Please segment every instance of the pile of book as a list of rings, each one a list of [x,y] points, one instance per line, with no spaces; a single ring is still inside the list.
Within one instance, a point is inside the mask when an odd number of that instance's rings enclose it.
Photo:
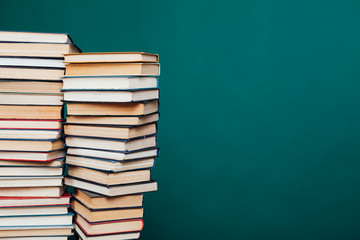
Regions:
[[[136,53],[94,53],[72,54],[65,55],[66,75],[63,79],[64,100],[67,106],[67,119],[65,125],[66,144],[68,148],[66,162],[69,166],[65,184],[75,188],[72,203],[72,207],[75,212],[75,230],[82,240],[96,239],[102,240],[123,239],[138,239],[143,226],[143,209],[142,205],[143,193],[157,190],[157,183],[151,180],[150,169],[154,164],[154,160],[158,153],[156,137],[157,130],[159,93],[157,77],[159,73],[158,55],[135,52]]]
[[[61,78],[64,74],[65,67],[62,54],[81,52],[75,47],[67,34],[28,33],[24,32],[8,32],[2,31],[0,35],[0,239],[24,240],[29,239],[64,240],[72,233],[72,220],[73,214],[69,213],[70,195],[64,193],[63,180],[63,164],[66,152],[64,143],[62,117],[61,113],[63,106],[61,89],[62,85]]]

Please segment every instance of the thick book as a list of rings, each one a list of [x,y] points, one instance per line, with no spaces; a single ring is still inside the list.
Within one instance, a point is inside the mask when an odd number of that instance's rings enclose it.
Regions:
[[[124,151],[124,152],[147,148],[151,147],[155,147],[157,143],[155,136],[151,136],[137,139],[125,140],[100,138],[88,137],[70,136],[66,136],[66,145],[69,147],[74,147],[94,149]],[[0,142],[0,148],[1,146],[1,140]]]
[[[16,167],[7,167],[1,166],[0,169],[0,176],[25,176],[23,177],[30,176],[59,176],[63,175],[63,168],[61,167],[26,167],[22,166]]]
[[[77,156],[67,155],[66,163],[69,165],[84,167],[92,169],[113,172],[119,172],[126,171],[143,169],[147,169],[153,167],[155,162],[154,158],[145,159],[125,162],[120,162],[115,160],[111,160],[96,158],[81,156]]]
[[[69,206],[67,205],[58,205],[56,206],[28,206],[8,207],[0,207],[0,216],[14,216],[41,215],[54,215],[67,214]]]
[[[73,227],[71,226],[60,226],[46,227],[46,226],[41,228],[37,226],[33,226],[35,227],[9,227],[1,229],[0,230],[0,237],[5,238],[9,238],[8,240],[12,239],[15,237],[33,237],[33,240],[59,240],[57,239],[52,239],[53,237],[62,236],[67,236],[72,235],[72,231]],[[67,237],[64,238],[67,239]]]
[[[0,137],[0,149],[3,151],[18,151],[39,152],[46,152],[64,149],[64,140],[62,139],[53,139],[45,140],[35,139],[31,140],[29,139],[25,140],[17,139],[1,139]]]
[[[131,75],[140,76],[158,76],[160,73],[160,65],[157,63],[83,63],[75,64],[71,63],[71,64],[66,65],[66,76],[105,76],[122,75],[129,76],[127,75],[133,76]]]
[[[65,54],[65,63],[102,63],[109,62],[107,63],[124,62],[158,62],[159,58],[157,54],[152,54],[141,52],[96,52],[92,53],[81,53],[69,54]]]
[[[31,140],[43,140],[41,139],[47,140],[60,139],[63,135],[63,131],[61,130],[46,130],[48,129],[43,130],[23,129],[0,129],[0,139],[9,139],[26,140],[30,139]]]
[[[0,41],[9,42],[33,42],[54,43],[72,43],[72,41],[70,37],[67,33],[52,33],[34,32],[30,32],[10,31],[0,31]]]
[[[64,101],[69,102],[81,102],[112,103],[125,103],[146,101],[155,100],[159,98],[159,89],[153,89],[151,90],[115,90],[111,91],[105,90],[80,90],[82,91],[76,90],[64,90]]]
[[[73,136],[97,137],[102,138],[125,139],[132,139],[140,137],[152,135],[156,133],[157,127],[155,123],[151,123],[153,124],[141,125],[143,126],[125,127],[92,126],[80,125],[66,124],[64,127],[64,131],[66,135]],[[1,135],[1,129],[0,131],[0,137]]]
[[[158,156],[158,148],[152,148],[146,149],[139,151],[135,151],[126,153],[117,151],[102,150],[98,150],[82,148],[74,148],[70,147],[67,151],[68,155],[79,156],[98,158],[102,159],[113,160],[123,162],[134,160],[145,159],[153,158]],[[1,157],[1,153],[0,151],[0,155]]]
[[[53,187],[62,186],[63,180],[63,176],[32,176],[28,177],[17,176],[13,177],[0,177],[0,188],[4,188],[6,192],[6,188],[13,188],[20,187],[18,188],[31,187]]]
[[[59,186],[60,187],[17,187],[9,188],[11,187],[4,188],[0,187],[0,197],[60,197],[64,192],[64,188]]]
[[[64,97],[62,93],[22,93],[18,92],[14,93],[6,92],[0,92],[0,104],[7,105],[27,105],[32,106],[36,105],[41,106],[61,106],[63,105],[62,101]]]
[[[21,92],[26,93],[24,92],[35,93],[59,93],[61,92],[62,84],[61,82],[57,82],[53,81],[49,82],[40,81],[22,80],[0,80],[0,86],[1,92]]]
[[[111,76],[73,76],[75,77],[68,76],[64,76],[62,79],[64,84],[62,90],[66,91],[67,90],[122,90],[145,89],[153,89],[158,87],[158,81],[156,76]]]
[[[30,166],[39,167],[62,167],[64,164],[64,159],[66,158],[59,158],[61,159],[37,160],[39,159],[22,160],[16,159],[4,160],[0,159],[0,167],[18,167],[16,166],[23,167],[32,167]]]
[[[104,103],[100,104],[96,103],[81,103],[69,102],[67,103],[68,115],[71,116],[140,116],[149,114],[154,113],[158,111],[158,100],[153,100],[155,101],[151,101],[143,103]]]
[[[69,166],[68,171],[68,176],[77,178],[91,182],[108,186],[123,184],[127,184],[141,182],[146,182],[150,181],[150,170],[148,169],[131,171],[119,172],[113,173],[115,172],[101,171],[87,168],[76,166]]]
[[[99,210],[89,209],[84,205],[75,199],[71,202],[71,207],[76,213],[80,215],[90,223],[118,220],[131,219],[142,218],[143,216],[143,207],[135,208],[110,209]],[[0,211],[1,213],[1,208]]]
[[[85,190],[75,189],[75,190],[72,196],[78,201],[85,205],[88,209],[95,210],[117,209],[120,208],[132,208],[141,207],[143,199],[143,194],[138,194],[122,196],[110,197],[91,192]]]
[[[142,219],[120,220],[114,221],[110,221],[98,223],[90,223],[80,216],[81,215],[76,214],[75,217],[75,222],[86,235],[90,235],[109,234],[113,234],[131,232],[137,232],[142,230],[143,226],[143,221]]]
[[[50,68],[65,68],[65,64],[64,64],[62,59],[61,58],[57,59],[51,58],[46,58],[26,57],[18,57],[0,56],[0,66],[10,66],[29,67]]]
[[[28,152],[8,151],[0,151],[0,166],[3,166],[1,160],[18,161],[40,161],[44,162],[58,160],[64,158],[66,154],[66,150],[64,149],[60,149],[62,150],[58,150],[49,152]]]
[[[34,80],[55,81],[60,81],[65,72],[63,68],[48,68],[28,67],[6,66],[0,66],[0,78],[3,79],[13,79]]]
[[[0,208],[13,207],[25,207],[46,206],[65,206],[63,205],[69,206],[70,204],[70,197],[71,197],[68,193],[64,193],[59,197],[0,197]]]
[[[157,191],[157,182],[153,181],[138,183],[129,184],[115,185],[111,186],[103,185],[98,184],[81,179],[76,178],[68,176],[69,177],[65,177],[65,184],[73,187],[82,189],[101,194],[107,196],[113,197],[114,196],[119,196],[123,195],[136,194],[140,193]]]
[[[10,42],[0,42],[0,56],[15,56],[44,57],[59,58],[63,58],[63,54],[72,53],[77,53],[82,51],[78,47],[72,44],[52,43],[32,43]]]
[[[155,113],[147,115],[138,117],[136,116],[131,117],[131,116],[118,117],[104,116],[68,116],[66,120],[67,123],[77,124],[88,125],[93,125],[106,126],[110,125],[117,126],[134,126],[145,125],[145,124],[157,122],[159,119],[159,113]],[[0,121],[0,127],[1,125],[1,119]]]
[[[33,227],[34,226],[44,227],[45,226],[67,226],[72,225],[72,221],[73,215],[72,213],[66,213],[68,214],[50,215],[43,215],[41,216],[37,215],[15,216],[0,216],[0,229],[3,227],[12,227],[29,226]]]
[[[62,119],[62,106],[23,106],[5,105],[1,105],[0,103],[0,118],[3,119],[30,119],[51,120],[55,120]]]
[[[28,129],[34,130],[38,129],[53,130],[58,130],[62,129],[63,121],[65,121],[60,119],[58,120],[51,120],[31,119],[0,119],[0,129]]]
[[[115,234],[106,234],[108,235],[101,234],[97,235],[93,234],[94,235],[88,235],[76,224],[75,223],[74,228],[79,237],[83,240],[134,240],[139,238],[140,236],[140,232],[121,233]]]

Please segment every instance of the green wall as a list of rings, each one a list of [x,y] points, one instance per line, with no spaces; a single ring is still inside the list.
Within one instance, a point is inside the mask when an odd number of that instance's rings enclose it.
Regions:
[[[0,29],[7,30],[58,32],[68,32],[84,52],[103,51],[144,51],[159,54],[162,66],[161,83],[161,121],[159,127],[161,155],[153,172],[154,178],[159,181],[159,191],[145,196],[145,226],[142,238],[155,240],[236,239],[256,240],[271,239],[281,240],[360,239],[360,223],[360,110],[360,1],[354,0],[335,1],[331,0],[273,1],[259,0],[223,1],[156,1],[86,0],[40,1],[0,0]]]

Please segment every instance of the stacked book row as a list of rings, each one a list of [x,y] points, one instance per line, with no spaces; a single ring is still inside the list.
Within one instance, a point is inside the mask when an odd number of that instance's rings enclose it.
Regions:
[[[143,226],[143,192],[157,191],[157,183],[151,180],[151,174],[150,170],[158,153],[156,137],[157,131],[157,122],[159,118],[158,107],[159,92],[158,87],[159,64],[157,54],[135,53],[99,53],[65,54],[66,74],[63,78],[64,84],[62,90],[67,107],[67,118],[64,128],[68,150],[66,160],[68,167],[68,175],[65,179],[65,184],[75,188],[71,205],[75,213],[75,230],[82,240],[95,239],[138,239]]]
[[[72,232],[72,220],[73,214],[68,211],[70,203],[70,194],[64,193],[63,178],[63,171],[64,159],[66,154],[64,142],[62,113],[63,103],[62,83],[61,78],[64,74],[65,68],[63,61],[63,54],[81,52],[74,44],[67,34],[52,34],[9,32],[0,32],[0,190],[0,239],[34,239],[65,240]]]

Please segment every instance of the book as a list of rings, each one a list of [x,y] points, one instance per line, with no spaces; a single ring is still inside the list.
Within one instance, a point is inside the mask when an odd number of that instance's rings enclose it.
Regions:
[[[143,227],[143,220],[141,219],[123,220],[111,221],[99,223],[90,223],[80,216],[81,215],[76,214],[75,217],[75,222],[86,235],[112,234],[130,232],[134,232],[141,231]]]
[[[158,55],[156,54],[152,54],[141,52],[103,52],[99,53],[93,52],[95,53],[84,53],[76,54],[78,53],[70,54],[65,54],[64,58],[65,58],[64,62],[67,63],[100,63],[107,62],[111,63],[118,62],[158,62]]]
[[[55,120],[62,119],[62,106],[20,106],[4,105],[0,105],[0,118],[3,119],[32,119],[51,120]]]
[[[64,120],[51,120],[31,119],[0,119],[0,129],[29,129],[34,130],[39,129],[54,130],[58,130],[62,129],[63,121]]]
[[[85,190],[75,189],[73,196],[76,200],[80,202],[88,208],[91,209],[98,209],[102,210],[105,209],[118,208],[122,208],[141,207],[143,199],[143,194],[130,195],[122,196],[109,197],[95,193],[90,192]]]
[[[156,137],[154,136],[147,137],[136,139],[127,140],[113,139],[94,138],[90,137],[67,136],[65,141],[67,146],[70,147],[86,148],[93,149],[109,150],[122,151],[127,152],[156,146]],[[0,147],[3,145],[0,139]]]
[[[1,160],[0,158],[0,166],[5,167],[13,167],[18,166],[27,167],[31,166],[42,167],[62,167],[64,163],[64,158],[59,158],[61,159],[56,159],[52,160],[52,159],[44,161],[35,159],[36,160],[20,160],[16,159],[6,160]]]
[[[125,153],[120,151],[98,150],[82,148],[74,148],[70,147],[67,151],[68,156],[69,155],[76,156],[80,156],[96,158],[112,160],[123,162],[134,160],[143,159],[153,158],[158,156],[158,148],[151,148],[139,151],[134,151]],[[0,155],[1,157],[1,153],[0,151]]]
[[[50,215],[44,215],[40,216],[36,215],[16,216],[0,216],[0,228],[4,227],[21,226],[41,226],[39,227],[48,226],[68,226],[72,225],[72,220],[73,214],[71,213],[66,213],[68,214]]]
[[[92,169],[114,172],[128,171],[132,170],[145,169],[150,168],[154,166],[154,158],[145,159],[133,161],[124,162],[120,162],[115,160],[109,160],[105,159],[95,158],[80,156],[75,156],[67,155],[66,162],[69,165],[84,167]]]
[[[68,76],[64,76],[62,79],[64,84],[62,90],[66,91],[67,90],[123,90],[146,89],[153,89],[158,87],[158,83],[156,75],[155,77],[148,76],[115,76],[80,76],[74,77]]]
[[[140,237],[140,233],[139,232],[123,233],[118,234],[102,235],[104,234],[96,235],[88,235],[76,224],[74,224],[74,228],[76,232],[80,237],[83,240],[132,240],[137,239]]]
[[[94,103],[76,103],[70,102],[66,104],[68,109],[68,115],[71,116],[139,116],[154,113],[158,111],[158,101],[154,100],[155,101],[151,101],[143,103],[104,103],[100,104]]]
[[[114,172],[101,171],[77,166],[69,166],[68,171],[68,176],[85,180],[99,184],[110,186],[114,185],[134,183],[139,182],[146,182],[150,181],[150,169],[132,171],[118,172],[114,173]]]
[[[54,43],[32,43],[10,42],[0,42],[0,56],[18,56],[43,57],[62,58],[63,54],[70,53],[77,53],[82,51],[78,47],[72,44]]]
[[[18,92],[27,93],[25,92],[34,93],[60,93],[63,84],[60,82],[52,81],[48,82],[42,81],[20,80],[0,80],[0,86],[1,92]]]
[[[68,193],[64,193],[59,197],[0,197],[0,208],[9,207],[17,207],[21,206],[25,207],[26,206],[30,207],[41,206],[62,206],[66,205],[69,206],[70,204],[70,196]]]
[[[76,178],[68,176],[69,177],[65,177],[65,184],[69,186],[86,190],[104,195],[112,197],[113,196],[117,196],[134,194],[148,192],[157,191],[157,183],[154,181],[138,183],[118,185],[109,186],[103,185],[98,184],[81,179]]]
[[[7,139],[0,139],[0,149],[3,151],[16,151],[37,152],[46,152],[64,149],[64,143],[63,139],[44,140],[38,139],[31,140],[29,139],[25,140]]]
[[[156,76],[160,74],[160,65],[157,63],[79,63],[73,64],[74,63],[66,65],[66,76],[105,76],[122,75],[129,76],[127,75],[133,76],[131,75],[140,76]]]
[[[51,187],[62,186],[63,178],[63,176],[35,176],[25,177],[21,176],[11,177],[2,177],[1,175],[0,180],[0,188],[10,188],[21,187],[19,188],[28,187]]]
[[[6,66],[0,66],[0,78],[3,79],[13,79],[34,80],[55,81],[60,81],[62,76],[64,75],[64,69],[60,68],[48,68],[28,67]]]
[[[26,167],[22,166],[18,167],[7,167],[1,166],[0,169],[0,176],[51,176],[61,176],[63,173],[63,168],[61,167]]]
[[[59,94],[51,93],[50,94],[42,93],[36,94],[38,93],[18,93],[0,92],[0,103],[4,105],[40,105],[51,106],[49,105],[56,106],[62,106],[63,94]]]
[[[41,140],[42,139],[47,139],[45,140],[52,139],[57,139],[62,138],[63,134],[62,130],[46,130],[48,129],[42,130],[22,129],[0,129],[0,139],[13,139],[22,140],[33,139],[31,140],[37,139]]]
[[[133,127],[118,127],[96,126],[90,126],[78,125],[66,124],[64,127],[64,131],[66,135],[71,136],[99,137],[102,138],[126,139],[131,139],[155,134],[157,130],[155,123],[145,125]],[[1,129],[0,132],[1,135]]]
[[[11,188],[7,187],[8,188],[0,188],[0,197],[60,197],[64,192],[64,188],[62,187],[15,187]],[[0,228],[1,230],[1,225]]]
[[[49,152],[27,152],[7,151],[0,151],[0,166],[2,165],[1,160],[22,161],[41,161],[45,162],[48,161],[52,161],[64,158],[66,153],[66,149],[60,149],[62,150],[57,150]],[[14,164],[13,161],[12,164]],[[28,164],[30,163],[25,163]]]
[[[143,217],[143,208],[129,208],[115,209],[93,210],[88,209],[87,207],[76,200],[75,200],[71,202],[71,206],[72,208],[76,213],[80,215],[90,223],[109,221],[116,220],[132,219],[141,218]]]
[[[87,102],[101,102],[118,103],[136,102],[153,100],[159,98],[159,91],[155,89],[153,90],[141,90],[123,91],[117,90],[119,91],[94,91],[96,90],[90,91],[82,91],[84,90],[78,91],[68,90],[64,91],[64,101],[71,102],[80,102],[78,101]]]
[[[1,207],[0,210],[0,218],[4,216],[22,216],[33,215],[31,216],[40,215],[54,215],[67,214],[69,206],[67,205],[59,205],[57,206],[32,206],[26,207],[28,206],[7,207]]]
[[[26,57],[18,57],[0,56],[0,66],[11,66],[9,67],[16,66],[32,67],[49,68],[64,68],[65,70],[65,64],[64,64],[62,59],[61,58],[57,59],[51,58],[46,58]]]
[[[45,240],[52,239],[52,236],[63,236],[67,236],[72,234],[72,226],[60,226],[46,227],[46,226],[42,228],[36,227],[13,227],[9,227],[1,229],[0,230],[0,237],[4,238],[7,237],[11,239],[11,240],[15,237],[21,237],[21,236],[25,237],[30,236],[35,238],[34,240],[42,239]],[[59,240],[55,238],[54,240]]]
[[[36,42],[57,43],[72,43],[72,41],[69,35],[65,33],[51,33],[33,32],[29,32],[9,31],[0,31],[0,41],[9,42]]]
[[[97,116],[68,116],[66,120],[67,123],[71,124],[71,123],[75,124],[90,125],[109,126],[107,125],[122,126],[136,126],[156,122],[159,120],[159,113],[154,113],[152,114],[146,115],[138,117],[134,116],[135,117],[125,117],[127,116],[121,117]],[[1,119],[0,121],[0,128],[1,126]]]

